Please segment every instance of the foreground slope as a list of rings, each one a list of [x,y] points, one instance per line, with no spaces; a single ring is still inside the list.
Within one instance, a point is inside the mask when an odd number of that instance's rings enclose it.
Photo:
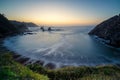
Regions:
[[[41,75],[32,71],[28,68],[18,63],[13,60],[11,54],[9,53],[3,53],[5,54],[0,54],[0,80],[48,80],[47,76]]]

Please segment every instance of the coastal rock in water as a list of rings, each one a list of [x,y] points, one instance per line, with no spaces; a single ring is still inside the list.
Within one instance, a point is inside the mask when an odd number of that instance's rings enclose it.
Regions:
[[[44,62],[45,61],[40,60],[38,61],[37,61],[33,64],[38,64],[42,66],[43,66]]]
[[[13,55],[13,59],[16,59],[22,56],[18,54],[13,54],[12,57]]]
[[[15,60],[22,64],[26,63],[29,59],[29,58],[24,57],[20,57],[22,58]]]
[[[55,69],[56,65],[52,63],[49,63],[45,65],[46,68],[51,69]]]
[[[98,25],[91,31],[88,33],[91,35],[95,35],[106,40],[109,40],[111,42],[107,44],[114,46],[115,47],[120,47],[120,15],[117,15],[113,17],[105,21],[104,21]]]

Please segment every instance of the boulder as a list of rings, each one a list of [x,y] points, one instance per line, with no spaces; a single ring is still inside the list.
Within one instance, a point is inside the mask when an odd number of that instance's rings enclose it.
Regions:
[[[57,66],[53,63],[49,63],[45,65],[46,68],[51,69],[55,69],[56,67]]]
[[[37,61],[33,64],[38,64],[42,66],[43,66],[44,62],[45,61],[39,60]]]

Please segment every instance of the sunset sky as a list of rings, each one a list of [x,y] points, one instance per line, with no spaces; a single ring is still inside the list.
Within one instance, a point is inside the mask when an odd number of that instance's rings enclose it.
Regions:
[[[4,13],[7,18],[11,20],[15,20],[29,22],[33,22],[42,25],[54,25],[52,26],[59,25],[64,25],[62,26],[69,25],[95,25],[101,22],[102,21],[120,13],[120,0],[0,0],[0,13]]]

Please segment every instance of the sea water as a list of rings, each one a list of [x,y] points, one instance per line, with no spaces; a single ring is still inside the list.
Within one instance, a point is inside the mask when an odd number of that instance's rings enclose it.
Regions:
[[[109,47],[103,44],[99,43],[99,41],[94,40],[93,37],[89,36],[88,33],[92,28],[93,27],[68,27],[66,28],[62,27],[60,31],[46,31],[36,30],[32,32],[33,34],[20,35],[7,38],[4,41],[4,46],[13,51],[23,56],[25,56],[31,59],[40,60],[42,60],[46,62],[47,63],[53,63],[59,66],[65,65],[76,66],[82,66],[80,65],[91,66],[101,65],[112,64],[119,64],[120,62],[120,51],[114,48]]]

